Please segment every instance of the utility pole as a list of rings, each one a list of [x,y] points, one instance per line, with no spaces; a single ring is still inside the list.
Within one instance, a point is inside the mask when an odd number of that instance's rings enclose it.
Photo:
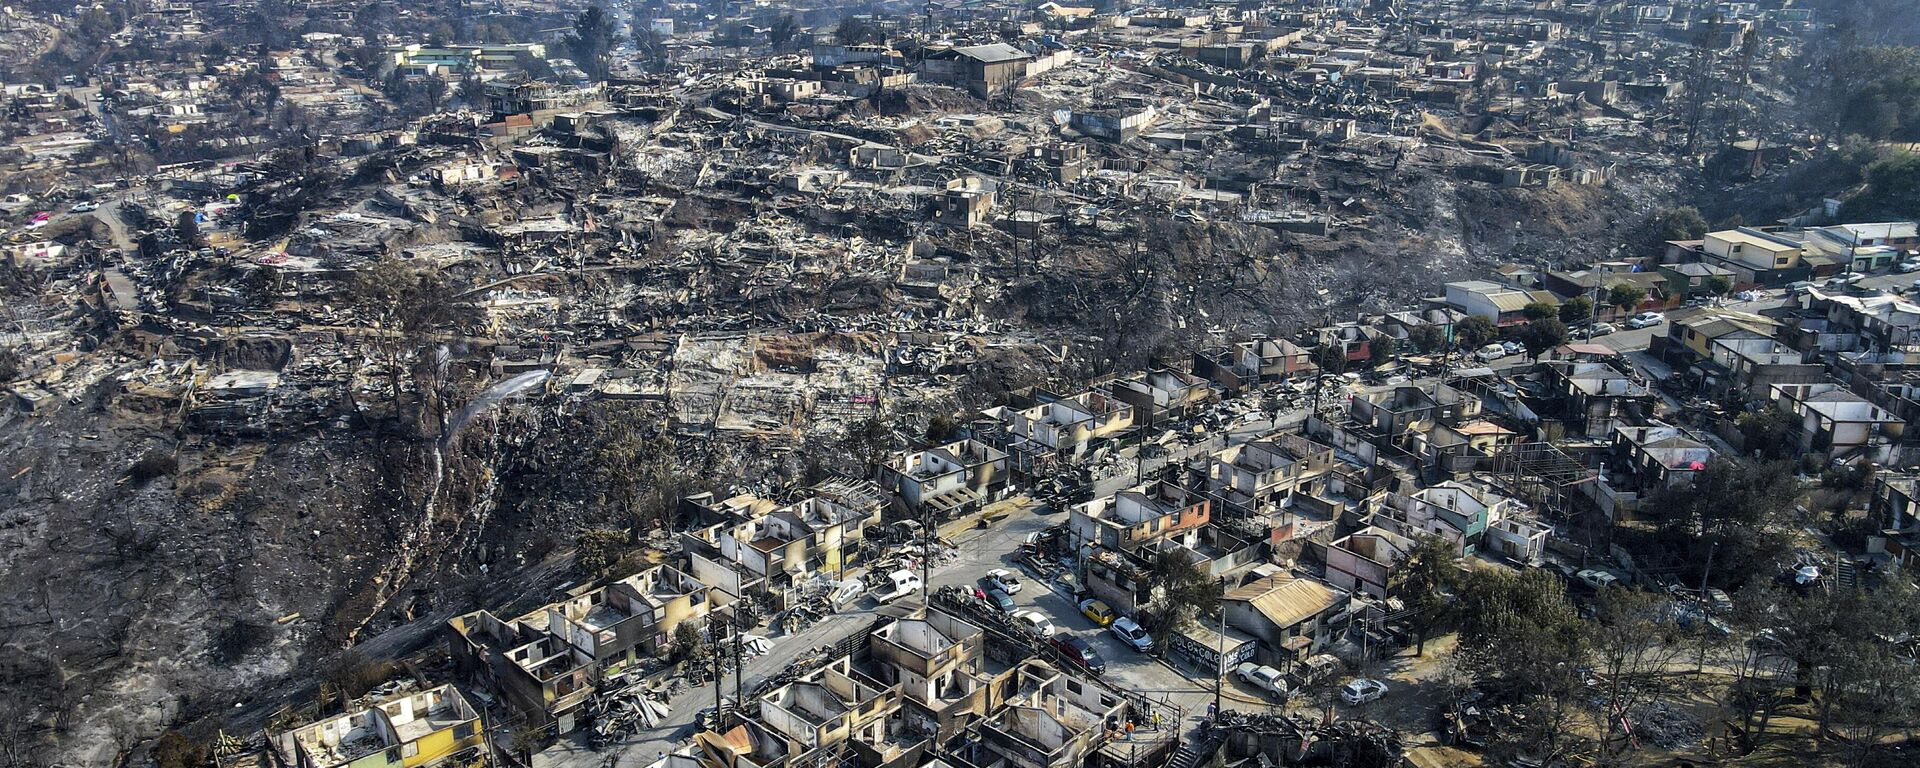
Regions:
[[[921,617],[925,618],[930,602],[930,566],[937,540],[938,523],[930,506],[923,506],[922,514],[923,526],[923,538],[921,558]]]
[[[1226,592],[1226,581],[1223,576],[1219,581],[1221,593],[1221,600],[1218,606],[1219,620],[1219,632],[1220,644],[1217,650],[1216,676],[1214,690],[1214,717],[1216,721],[1222,709],[1222,690],[1224,682],[1226,647],[1226,628],[1224,599]]]

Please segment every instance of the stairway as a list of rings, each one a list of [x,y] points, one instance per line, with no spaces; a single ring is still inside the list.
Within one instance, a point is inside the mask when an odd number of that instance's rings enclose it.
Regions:
[[[1843,556],[1836,558],[1835,565],[1834,582],[1842,587],[1852,589],[1858,587],[1858,574],[1856,565],[1849,559]]]
[[[1195,768],[1207,759],[1217,749],[1218,743],[1210,738],[1197,742],[1182,743],[1166,768]]]

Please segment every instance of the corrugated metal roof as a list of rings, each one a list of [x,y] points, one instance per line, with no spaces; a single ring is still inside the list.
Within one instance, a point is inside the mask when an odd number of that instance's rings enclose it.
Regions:
[[[1276,626],[1287,627],[1296,624],[1332,607],[1340,595],[1330,587],[1315,581],[1278,574],[1228,591],[1225,600],[1247,602]]]

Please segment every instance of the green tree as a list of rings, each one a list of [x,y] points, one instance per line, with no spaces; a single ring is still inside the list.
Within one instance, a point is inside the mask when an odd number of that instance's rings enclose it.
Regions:
[[[187,210],[181,212],[176,218],[175,229],[177,237],[184,246],[190,248],[197,248],[201,246],[201,235],[196,212],[192,210]]]
[[[1336,342],[1323,344],[1314,351],[1314,361],[1326,374],[1340,374],[1346,370],[1348,361],[1346,352],[1342,344]]]
[[[566,37],[566,43],[577,65],[591,77],[597,80],[605,80],[608,72],[608,58],[611,52],[614,33],[614,27],[604,8],[597,3],[588,7],[575,21],[572,32]]]
[[[1715,458],[1689,482],[1663,489],[1642,503],[1642,512],[1653,515],[1665,540],[1689,555],[1680,578],[1686,583],[1696,584],[1704,574],[1704,561],[1711,555],[1714,584],[1736,589],[1757,575],[1776,572],[1779,561],[1791,552],[1790,540],[1784,531],[1801,491],[1791,467],[1783,463]]]
[[[1736,420],[1742,439],[1742,446],[1749,454],[1758,453],[1760,459],[1779,460],[1791,458],[1798,453],[1797,433],[1799,426],[1794,419],[1769,402],[1756,411],[1742,414]]]
[[[1158,648],[1165,648],[1171,635],[1201,616],[1213,615],[1219,607],[1220,584],[1182,550],[1165,550],[1154,556],[1148,576],[1154,620],[1148,627]]]
[[[1455,325],[1454,336],[1461,349],[1474,350],[1484,346],[1489,343],[1498,335],[1498,331],[1492,322],[1485,317],[1476,315],[1466,318]]]
[[[1569,332],[1565,324],[1553,316],[1529,322],[1522,327],[1519,334],[1519,341],[1525,346],[1529,356],[1536,359],[1545,352],[1566,343],[1569,338]]]
[[[577,534],[575,541],[575,564],[581,572],[593,577],[605,576],[620,560],[628,546],[628,537],[625,532],[609,529],[589,529]]]
[[[1608,303],[1622,311],[1630,311],[1639,305],[1646,297],[1646,290],[1632,284],[1622,283],[1614,286],[1610,289],[1608,296]]]
[[[1703,236],[1709,226],[1699,210],[1690,206],[1681,207],[1660,209],[1651,214],[1644,230],[1646,239],[1641,247],[1645,253],[1657,255],[1664,251],[1664,243],[1669,241],[1698,239]]]
[[[1424,353],[1431,353],[1441,351],[1446,345],[1446,335],[1438,326],[1430,325],[1420,325],[1409,330],[1409,340],[1418,351]]]
[[[1557,316],[1558,310],[1553,303],[1542,301],[1535,301],[1527,304],[1523,309],[1523,315],[1529,320],[1539,320]]]
[[[1456,564],[1457,547],[1441,537],[1428,535],[1420,537],[1404,562],[1403,579],[1398,587],[1398,594],[1412,614],[1417,641],[1416,656],[1423,656],[1425,643],[1433,633],[1451,620],[1454,601],[1450,594],[1459,583],[1460,571]]]
[[[877,44],[885,42],[885,33],[879,26],[869,19],[851,15],[842,18],[835,31],[835,41],[842,45]]]
[[[1397,351],[1398,344],[1396,340],[1390,337],[1380,336],[1371,340],[1369,344],[1369,364],[1377,368],[1392,361]]]
[[[770,44],[777,50],[785,47],[793,38],[798,30],[798,23],[793,13],[783,13],[775,19],[769,27],[768,32]]]
[[[212,752],[208,745],[190,738],[176,730],[168,730],[161,735],[152,748],[150,754],[156,768],[199,768],[208,762]]]
[[[1733,284],[1731,279],[1722,275],[1712,275],[1702,280],[1702,287],[1708,295],[1719,297],[1723,297],[1732,292]]]
[[[1460,640],[1456,653],[1460,665],[1497,696],[1521,708],[1526,717],[1521,726],[1501,737],[1515,742],[1510,745],[1550,763],[1559,755],[1565,735],[1573,727],[1585,681],[1578,671],[1590,659],[1589,626],[1580,619],[1558,576],[1540,569],[1516,573],[1504,571],[1471,571],[1459,590]]]
[[[925,432],[926,439],[929,444],[938,445],[951,441],[959,425],[953,417],[943,414],[936,414],[929,419]]]
[[[1594,304],[1592,300],[1586,296],[1582,295],[1573,297],[1560,305],[1557,316],[1563,323],[1570,326],[1588,322],[1593,316]]]
[[[1864,191],[1844,204],[1841,212],[1846,218],[1859,221],[1920,218],[1920,154],[1900,152],[1869,164],[1864,171],[1867,182]]]

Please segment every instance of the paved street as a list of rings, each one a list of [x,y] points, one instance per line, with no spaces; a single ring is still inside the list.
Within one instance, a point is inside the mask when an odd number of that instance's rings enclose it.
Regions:
[[[1032,608],[1049,615],[1058,630],[1088,638],[1108,662],[1107,680],[1123,688],[1166,703],[1185,713],[1181,729],[1191,728],[1214,699],[1212,682],[1204,672],[1176,670],[1170,663],[1132,651],[1081,614],[1072,598],[1029,576],[1014,600],[1022,608]],[[959,558],[932,569],[930,588],[972,584],[992,567],[1020,571],[1012,558],[1028,535],[1066,521],[1065,511],[1046,511],[1023,500],[1005,503],[1012,513],[986,529],[962,527],[945,530],[959,550]],[[634,767],[647,765],[684,742],[699,711],[714,704],[714,687],[708,684],[682,693],[671,701],[668,721],[622,746],[599,751],[586,748],[582,732],[535,757],[538,768]],[[1431,725],[1429,716],[1443,694],[1437,658],[1445,655],[1446,642],[1431,643],[1427,657],[1415,660],[1407,654],[1377,663],[1372,672],[1395,687],[1386,699],[1357,710],[1411,734],[1425,734]],[[872,610],[860,609],[824,619],[792,636],[776,636],[772,652],[746,662],[747,686],[776,672],[811,649],[839,641],[867,627],[876,615]],[[1648,329],[1623,329],[1593,341],[1623,353],[1647,375],[1658,378],[1671,374],[1667,367],[1644,353],[1654,336],[1669,332],[1665,322]],[[1279,711],[1282,706],[1229,675],[1223,695],[1227,709]],[[1754,302],[1731,302],[1727,307],[1754,312],[1784,305],[1787,292],[1773,289]],[[1914,283],[1913,275],[1878,275],[1860,281],[1863,287],[1894,291]],[[1288,425],[1304,418],[1304,408],[1281,413],[1277,422]],[[1489,362],[1496,369],[1524,364],[1524,357],[1515,356]],[[1294,698],[1285,709],[1312,712],[1318,705]],[[723,682],[730,697],[734,679],[730,673]]]

